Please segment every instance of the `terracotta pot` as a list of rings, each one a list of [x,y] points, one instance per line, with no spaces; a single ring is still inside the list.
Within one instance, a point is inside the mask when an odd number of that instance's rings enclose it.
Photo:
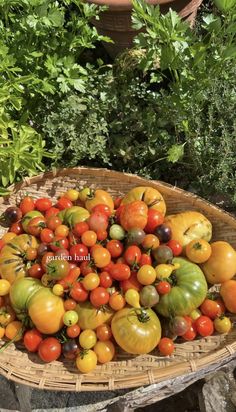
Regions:
[[[100,34],[108,36],[115,42],[113,43],[104,43],[104,45],[111,57],[114,57],[126,48],[132,47],[133,38],[138,32],[131,27],[131,18],[132,2],[129,0],[86,0],[90,3],[94,3],[98,5],[105,5],[109,7],[108,10],[100,14],[100,20],[92,21]],[[162,13],[167,13],[170,7],[178,13],[183,18],[189,21],[190,25],[193,26],[196,16],[198,7],[200,6],[203,0],[147,0],[148,4],[159,5]]]

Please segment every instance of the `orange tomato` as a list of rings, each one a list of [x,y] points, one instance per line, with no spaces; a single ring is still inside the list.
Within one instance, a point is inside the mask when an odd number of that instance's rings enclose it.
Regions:
[[[228,311],[229,311],[232,313],[236,313],[236,280],[227,280],[229,281],[225,281],[221,286],[220,290],[220,294]]]
[[[85,205],[87,210],[90,212],[95,206],[100,204],[107,205],[110,209],[112,212],[114,209],[114,203],[112,198],[109,193],[103,190],[98,189],[94,191],[90,190],[87,196],[86,197]]]
[[[122,208],[120,216],[120,222],[122,227],[127,231],[131,230],[129,229],[135,228],[144,229],[147,223],[148,217],[148,208],[145,202],[137,200],[133,202],[129,203]]]
[[[236,272],[236,252],[229,243],[222,241],[216,241],[211,244],[212,253],[209,259],[204,263],[203,262],[202,268],[208,282],[212,284],[222,283],[231,279],[232,279]]]
[[[109,299],[109,305],[113,310],[118,311],[124,308],[126,304],[125,298],[118,292],[116,292],[112,294]]]
[[[111,255],[109,251],[106,248],[102,247],[101,248],[97,248],[94,250],[93,251],[92,256],[94,260],[94,264],[99,268],[103,268],[109,264],[111,260]]]
[[[198,263],[203,263],[207,261],[210,257],[212,252],[210,244],[205,240],[203,239],[195,239],[190,242],[186,247],[185,251],[186,255],[191,262]]]
[[[102,364],[109,362],[114,358],[115,352],[115,348],[113,343],[109,340],[105,341],[98,341],[95,345],[93,349],[97,356],[99,363],[103,363]]]
[[[142,247],[146,250],[154,249],[158,247],[160,243],[158,237],[152,234],[147,234],[144,238],[142,242]]]
[[[13,321],[6,326],[5,332],[5,336],[9,339],[11,340],[14,339],[14,341],[18,341],[22,339],[23,333],[23,326],[22,322],[18,321]]]
[[[86,246],[90,247],[95,245],[97,240],[97,236],[96,232],[92,231],[93,230],[89,230],[85,232],[84,232],[81,237],[82,243]]]

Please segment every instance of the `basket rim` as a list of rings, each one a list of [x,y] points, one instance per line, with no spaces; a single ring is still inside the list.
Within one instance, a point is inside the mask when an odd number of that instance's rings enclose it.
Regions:
[[[38,383],[30,381],[30,377],[25,374],[23,379],[8,362],[4,362],[4,351],[0,356],[0,373],[8,379],[32,387],[40,389],[59,391],[89,391],[94,390],[98,391],[105,390],[116,390],[124,388],[133,388],[152,384],[182,375],[185,373],[190,373],[203,370],[206,365],[213,365],[236,356],[236,340],[231,343],[203,355],[199,358],[179,361],[162,367],[158,366],[148,370],[140,372],[129,378],[129,382],[127,385],[127,375],[116,377],[107,378],[107,385],[103,382],[97,383],[96,388],[94,384],[83,383],[83,375],[78,374],[77,382],[73,381],[63,382],[64,388],[55,386],[47,382],[47,378],[41,378]],[[112,176],[117,179],[127,178],[136,184],[141,186],[146,185],[156,188],[158,184],[160,190],[165,189],[169,190],[194,201],[194,205],[198,206],[202,209],[214,211],[217,216],[223,215],[225,219],[236,231],[236,220],[234,216],[209,202],[201,197],[172,185],[161,181],[149,180],[133,174],[120,172],[104,168],[76,167],[70,168],[55,169],[40,174],[36,176],[24,178],[22,181],[10,186],[9,189],[11,193],[5,197],[7,198],[15,194],[21,189],[26,188],[31,185],[49,179],[72,175],[81,175],[86,172],[93,173],[96,179],[96,173],[101,177]],[[3,203],[4,198],[0,199],[0,204]]]

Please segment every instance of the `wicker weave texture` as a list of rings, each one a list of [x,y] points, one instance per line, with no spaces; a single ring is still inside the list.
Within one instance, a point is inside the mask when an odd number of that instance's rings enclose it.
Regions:
[[[234,329],[229,335],[216,335],[206,338],[198,339],[192,342],[177,343],[174,355],[169,358],[162,357],[155,351],[150,354],[141,356],[133,356],[118,350],[115,360],[107,364],[98,366],[95,371],[85,375],[79,373],[72,361],[65,360],[45,364],[41,362],[37,355],[27,353],[20,344],[11,346],[0,354],[0,373],[12,380],[37,388],[64,391],[97,391],[136,387],[155,383],[201,369],[227,358],[236,351],[236,332]],[[64,169],[47,173],[28,179],[12,188],[12,194],[6,199],[0,199],[0,210],[4,211],[9,205],[17,204],[24,195],[29,194],[35,197],[48,196],[56,200],[57,196],[64,192],[69,188],[81,188],[86,186],[108,190],[112,195],[122,195],[134,187],[142,185],[154,187],[162,193],[166,202],[168,214],[187,210],[198,210],[208,217],[213,224],[213,239],[229,241],[236,249],[236,220],[229,214],[198,197],[189,193],[161,182],[149,181],[136,176],[102,169],[76,168],[78,169]],[[6,229],[0,227],[1,236]]]

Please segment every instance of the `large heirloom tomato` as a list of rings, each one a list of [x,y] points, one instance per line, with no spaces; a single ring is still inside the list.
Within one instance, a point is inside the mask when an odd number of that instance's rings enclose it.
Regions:
[[[2,278],[8,280],[11,284],[17,279],[24,277],[27,273],[25,262],[26,253],[29,248],[37,248],[38,244],[36,238],[30,235],[22,234],[12,239],[10,243],[6,244],[2,249],[0,253],[0,274]]]
[[[42,286],[41,282],[36,279],[27,277],[16,281],[15,281],[10,290],[10,298],[11,304],[16,313],[18,319],[25,320],[29,317],[39,332],[46,334],[53,334],[60,330],[63,325],[63,318],[65,311],[63,301],[60,297],[54,295],[50,289]]]
[[[164,225],[169,227],[171,230],[172,238],[180,243],[183,248],[194,239],[203,239],[207,241],[210,241],[212,234],[212,226],[209,220],[205,216],[198,212],[194,211],[186,211],[178,214],[166,216],[164,223]]]
[[[140,201],[138,200],[125,205],[122,209],[121,211],[120,218],[120,222],[123,228],[127,231],[134,228],[144,229],[147,223],[148,217],[148,208],[144,201]]]
[[[78,206],[72,206],[72,207],[62,210],[58,215],[61,220],[67,225],[72,228],[73,227],[78,223],[82,222],[86,220],[87,220],[90,215],[90,213],[85,208]]]
[[[223,283],[222,284],[220,290],[220,294],[228,311],[229,311],[232,313],[236,313],[236,280],[229,280]]]
[[[114,203],[112,198],[110,194],[107,192],[103,190],[98,189],[96,190],[90,190],[90,191],[87,196],[85,203],[86,208],[90,213],[94,207],[98,205],[105,205],[109,207],[111,212],[114,210]]]
[[[157,210],[163,214],[163,216],[165,215],[166,211],[166,205],[164,200],[160,192],[157,190],[151,187],[146,187],[140,186],[142,187],[136,187],[130,190],[123,199],[121,203],[123,205],[125,205],[138,200],[143,201],[148,207],[149,208]]]
[[[126,307],[115,313],[111,325],[113,336],[120,347],[125,351],[132,354],[145,354],[151,352],[156,347],[160,340],[161,336],[161,326],[158,317],[152,309],[134,308]]]
[[[208,282],[212,284],[222,283],[226,281],[231,279],[236,273],[236,252],[229,243],[222,241],[216,241],[211,244],[211,248],[212,252],[210,258],[201,266]]]
[[[113,309],[108,308],[100,309],[93,307],[90,302],[86,301],[88,302],[82,302],[78,304],[76,310],[78,314],[79,318],[78,324],[82,330],[87,329],[95,329],[99,326],[105,323],[109,323],[114,313]]]
[[[198,265],[194,264],[183,258],[174,258],[172,263],[180,265],[179,269],[175,270],[173,277],[174,285],[168,294],[161,296],[159,303],[157,304],[155,308],[157,312],[166,317],[181,316],[187,315],[203,303],[207,293],[207,284],[203,273]]]

